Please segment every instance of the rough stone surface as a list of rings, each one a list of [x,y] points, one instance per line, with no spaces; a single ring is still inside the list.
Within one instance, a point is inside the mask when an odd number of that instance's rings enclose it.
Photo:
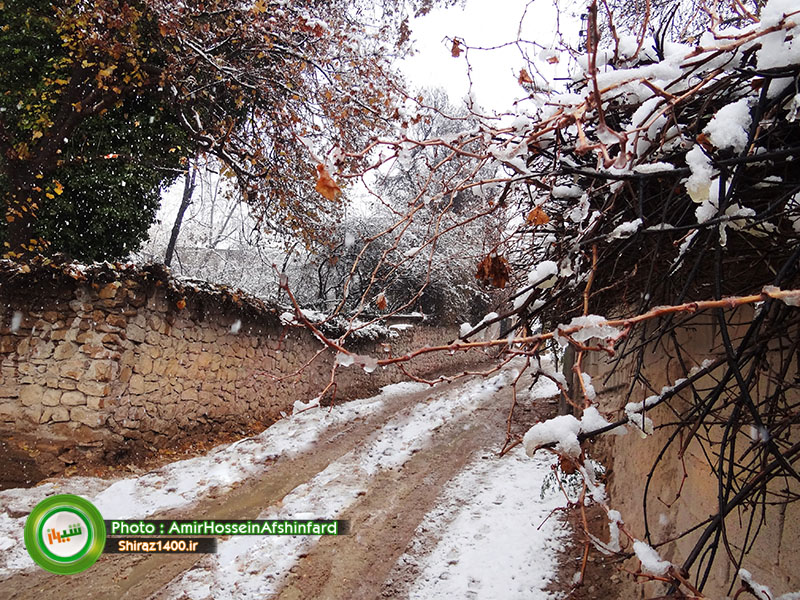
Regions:
[[[657,428],[655,433],[643,440],[635,431],[623,436],[601,436],[590,448],[593,457],[600,458],[611,473],[607,485],[611,508],[619,510],[625,520],[626,530],[641,537],[646,529],[642,510],[645,486],[649,486],[648,524],[651,537],[662,558],[680,565],[690,553],[702,530],[683,537],[677,535],[718,512],[718,480],[708,461],[718,450],[725,426],[721,425],[703,428],[703,435],[696,435],[681,454],[673,443],[671,451],[660,457],[674,430],[666,424],[675,422],[674,410],[680,412],[691,406],[692,396],[684,391],[668,402],[647,412]],[[800,503],[766,505],[762,516],[760,505],[757,511],[761,530],[754,544],[748,550],[745,564],[758,582],[769,586],[776,595],[797,589],[797,566],[800,562]],[[591,376],[598,394],[596,404],[599,410],[610,417],[620,417],[627,401],[642,402],[652,391],[638,388],[630,399],[627,394],[637,366],[633,354],[611,371],[616,359],[590,353],[584,360],[583,367]],[[718,335],[710,324],[690,329],[676,329],[676,335],[686,353],[681,357],[689,366],[700,365],[706,359],[717,359],[720,355]],[[655,390],[673,383],[685,374],[670,353],[648,350],[644,353],[648,358],[642,369]],[[750,519],[734,512],[726,520],[726,542],[737,556],[743,550]],[[725,591],[735,572],[720,546],[720,556],[711,569],[705,591]],[[631,583],[625,598],[656,597],[665,592],[657,582]],[[800,494],[800,485],[794,480],[781,480],[771,492]],[[752,317],[746,309],[739,309],[743,325],[731,328],[730,335],[736,340],[743,334]],[[745,454],[752,445],[748,431],[739,431],[736,450]],[[722,376],[718,372],[699,379],[697,389],[712,389]],[[786,332],[786,345],[797,339],[798,331]],[[639,565],[632,558],[625,566],[633,572]],[[798,376],[796,368],[784,375],[789,381]],[[792,391],[791,404],[798,405],[800,395]],[[771,365],[772,372],[777,372],[777,365]],[[658,466],[651,472],[658,459]]]
[[[335,356],[329,349],[303,368],[322,346],[318,340],[304,329],[285,329],[277,316],[283,309],[271,307],[238,292],[222,302],[223,292],[212,288],[184,289],[168,277],[155,280],[143,270],[128,270],[125,274],[104,272],[95,280],[81,275],[32,281],[33,274],[16,273],[6,278],[0,268],[0,436],[24,440],[28,448],[38,449],[37,466],[48,476],[70,464],[114,455],[122,447],[126,451],[168,437],[170,445],[192,436],[239,430],[272,422],[291,410],[295,400],[307,401],[319,395],[328,383]],[[346,348],[354,353],[379,357],[404,354],[410,349],[447,343],[457,337],[456,329],[417,324],[413,327],[347,343]],[[336,398],[342,400],[373,395],[384,385],[408,378],[397,367],[380,368],[369,374],[356,364],[338,371]],[[423,376],[445,367],[466,365],[486,358],[481,354],[458,354],[454,356],[425,355],[406,366],[410,372]],[[13,331],[9,326],[16,311],[22,314],[21,326]],[[236,334],[231,332],[231,323],[241,322]],[[299,371],[292,379],[280,379]]]

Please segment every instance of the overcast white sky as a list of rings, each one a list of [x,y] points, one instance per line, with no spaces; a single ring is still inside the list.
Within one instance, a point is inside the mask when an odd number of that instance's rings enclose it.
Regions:
[[[553,0],[468,0],[463,8],[438,9],[411,23],[413,44],[419,53],[401,62],[401,66],[410,82],[421,87],[440,86],[446,88],[452,102],[456,103],[466,96],[469,88],[465,55],[455,58],[451,57],[451,43],[444,38],[461,38],[471,47],[494,47],[520,38],[534,41],[543,46],[555,45],[557,16]],[[517,82],[520,70],[526,63],[521,51],[528,51],[530,59],[538,58],[539,50],[528,45],[522,44],[489,51],[470,50],[468,54],[472,68],[473,94],[478,103],[489,109],[500,111],[510,110],[514,100],[527,95]],[[580,13],[584,3],[577,0],[560,0],[562,25],[576,22],[571,13]],[[557,72],[546,63],[541,68],[551,76]]]

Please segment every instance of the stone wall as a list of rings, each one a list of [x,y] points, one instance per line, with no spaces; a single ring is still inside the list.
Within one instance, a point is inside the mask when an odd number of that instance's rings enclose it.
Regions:
[[[643,504],[645,485],[649,482],[647,524],[654,544],[667,540],[717,512],[718,481],[708,462],[718,450],[723,430],[721,426],[704,427],[686,447],[682,461],[679,450],[685,439],[675,439],[651,475],[651,470],[674,429],[670,427],[658,429],[658,425],[672,423],[692,398],[683,394],[648,412],[657,428],[655,434],[644,439],[632,430],[626,436],[602,436],[587,448],[590,453],[601,458],[610,471],[608,486],[611,507],[621,512],[628,528],[635,535],[642,537],[645,531]],[[746,511],[731,513],[726,521],[726,532],[731,551],[736,555],[740,553],[752,515],[762,530],[754,545],[748,550],[744,565],[759,582],[769,586],[776,595],[800,589],[800,575],[797,569],[800,559],[800,505],[796,503],[768,506],[765,513]],[[633,360],[626,360],[612,373],[612,360],[595,354],[582,363],[598,391],[598,408],[611,417],[620,417],[635,370]],[[636,384],[631,401],[639,402],[685,375],[676,356],[666,346],[649,347],[642,370],[656,391]],[[688,369],[721,355],[718,332],[710,317],[699,316],[694,319],[692,328],[677,330],[678,339],[687,351]],[[704,591],[710,598],[727,598],[729,584],[737,578],[722,543]],[[662,557],[679,565],[686,559],[702,529],[658,549]],[[665,590],[657,583],[635,583],[630,579],[625,598],[647,598],[660,596]],[[736,448],[740,455],[753,445],[750,430],[737,432]],[[721,375],[719,370],[697,381],[698,389],[713,388]],[[788,488],[796,494],[800,492],[797,481],[780,481],[771,486],[774,490]],[[761,399],[770,392],[767,376],[753,392]],[[745,324],[750,318],[749,309],[740,309],[739,314]],[[742,326],[731,329],[733,339],[743,332]],[[632,570],[638,568],[638,561],[632,560],[625,566]],[[799,333],[786,331],[787,343]],[[795,372],[785,374],[791,380],[799,374]],[[715,416],[724,422],[727,415],[722,413]]]
[[[60,471],[70,464],[98,461],[117,461],[133,450],[154,450],[196,435],[227,431],[250,431],[291,412],[295,400],[307,401],[317,396],[329,380],[334,353],[327,351],[317,355],[323,345],[305,329],[284,327],[279,318],[281,310],[227,288],[174,281],[163,269],[108,265],[87,270],[67,265],[46,265],[33,268],[5,264],[0,269],[0,431],[4,466],[19,473],[6,473],[6,479],[21,485]],[[452,341],[457,335],[456,329],[417,325],[404,329],[390,329],[390,336],[357,339],[346,347],[363,355],[398,355],[410,349]],[[357,366],[339,369],[336,393],[338,400],[374,395],[381,386],[407,378],[397,367],[379,368],[370,375]],[[408,370],[421,375],[479,360],[482,355],[461,353],[455,356],[427,355],[412,363]]]

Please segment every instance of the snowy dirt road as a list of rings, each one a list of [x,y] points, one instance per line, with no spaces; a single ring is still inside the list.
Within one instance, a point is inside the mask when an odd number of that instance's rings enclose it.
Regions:
[[[546,517],[563,501],[557,494],[541,497],[542,483],[550,471],[549,457],[527,458],[521,449],[498,459],[510,399],[508,385],[516,374],[512,367],[487,380],[475,378],[432,388],[410,383],[389,386],[378,396],[326,409],[311,409],[281,421],[256,437],[213,449],[209,454],[172,464],[139,477],[117,480],[78,478],[58,480],[30,489],[0,491],[0,598],[155,598],[189,599],[267,598],[306,599],[408,598],[539,599],[558,597],[547,590],[556,572],[558,552],[569,532],[558,516]],[[92,500],[106,519],[174,518],[187,519],[349,519],[350,535],[319,538],[296,536],[234,536],[220,539],[216,555],[104,555],[89,571],[69,577],[51,575],[35,567],[21,544],[25,515],[40,499],[55,493],[78,493]],[[546,412],[553,387],[543,382],[519,394],[519,415],[527,422]]]

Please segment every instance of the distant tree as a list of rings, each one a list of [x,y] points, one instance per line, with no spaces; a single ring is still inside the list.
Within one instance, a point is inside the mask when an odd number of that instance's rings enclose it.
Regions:
[[[469,157],[463,163],[453,159],[450,150],[438,144],[429,146],[409,142],[375,179],[372,187],[381,200],[360,211],[352,210],[335,227],[326,244],[319,244],[291,260],[289,278],[297,298],[304,304],[328,313],[334,312],[349,315],[420,311],[441,323],[478,322],[501,295],[487,289],[476,276],[475,266],[496,241],[496,232],[501,230],[500,222],[493,214],[483,218],[471,218],[483,201],[470,190],[455,190],[468,171]],[[475,125],[466,109],[452,107],[443,89],[423,90],[424,105],[414,114],[406,114],[399,124],[410,140],[422,141],[455,135],[462,128]],[[408,213],[410,217],[397,224],[397,216]]]

